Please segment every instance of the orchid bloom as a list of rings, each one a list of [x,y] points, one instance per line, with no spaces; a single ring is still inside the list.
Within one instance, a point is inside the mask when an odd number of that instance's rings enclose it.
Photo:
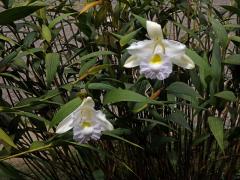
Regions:
[[[187,69],[191,69],[195,67],[195,65],[190,57],[188,57],[185,53],[186,46],[178,41],[163,39],[163,35],[161,26],[154,22],[150,21],[146,21],[146,27],[150,40],[146,40],[133,43],[127,49],[131,56],[125,61],[124,67],[129,68],[140,66],[140,73],[151,79],[156,79],[163,80],[167,78],[171,74],[172,70],[172,64],[175,64],[183,68]]]
[[[70,130],[71,129],[73,129],[73,139],[81,143],[85,143],[91,139],[96,140],[100,139],[101,133],[102,131],[109,130],[113,130],[113,126],[112,125],[106,118],[102,111],[98,110],[98,111],[94,109],[95,104],[92,98],[88,97],[83,100],[83,101],[79,107],[70,114],[61,122],[59,124],[57,128],[56,133],[64,133]]]

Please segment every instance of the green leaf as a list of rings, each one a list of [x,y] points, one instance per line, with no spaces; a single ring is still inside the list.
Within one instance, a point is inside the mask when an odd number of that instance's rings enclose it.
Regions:
[[[92,59],[86,62],[82,63],[81,62],[81,67],[79,72],[79,76],[81,76],[86,73],[89,69],[95,65],[97,60],[96,59]]]
[[[8,85],[4,84],[0,84],[0,88],[3,89],[8,89],[15,90],[21,92],[27,93],[29,92],[25,90],[17,87],[15,86]],[[1,75],[1,74],[0,73],[0,75]]]
[[[238,7],[231,6],[227,5],[223,5],[220,7],[222,7],[230,12],[235,14],[239,16],[240,16],[240,12]],[[235,1],[238,2],[240,1]]]
[[[212,25],[213,29],[214,32],[216,37],[220,43],[223,48],[226,48],[228,43],[228,35],[224,27],[217,19],[211,18],[210,17],[210,21]]]
[[[126,135],[130,135],[131,134],[131,130],[130,129],[120,128],[116,128],[118,129],[114,129],[110,132],[113,134],[120,136]]]
[[[146,23],[147,19],[144,18],[135,14],[132,15],[140,22],[140,23],[145,29],[146,27]]]
[[[33,55],[38,52],[44,52],[44,49],[40,48],[30,48],[32,49],[28,49],[25,51],[20,52],[15,59],[18,58],[24,57],[29,55]]]
[[[91,83],[87,85],[87,89],[91,89],[102,90],[111,90],[116,88],[108,84],[102,83]]]
[[[11,64],[15,59],[15,58],[18,54],[20,50],[19,48],[17,49],[16,49],[12,52],[4,57],[0,62],[0,68],[4,67],[3,66]]]
[[[146,97],[133,91],[120,89],[113,89],[104,96],[103,104],[105,105],[111,103],[109,104],[120,102],[126,101],[129,102],[148,102],[151,100]]]
[[[137,30],[130,33],[121,37],[120,40],[120,44],[122,47],[130,42],[140,30],[141,29],[137,29]]]
[[[50,144],[49,144],[35,148],[30,149],[25,151],[23,151],[19,153],[4,157],[1,157],[0,160],[1,161],[9,159],[18,157],[26,154],[34,152],[43,151],[52,147],[54,145]]]
[[[175,95],[179,97],[179,95],[186,95],[192,97],[193,99],[197,98],[201,98],[201,97],[197,91],[185,83],[181,82],[175,82],[171,84],[166,88],[169,92],[170,93]]]
[[[234,41],[240,43],[240,36],[231,36],[228,38],[232,41]]]
[[[208,139],[210,136],[209,132],[208,134],[204,134],[200,136],[195,138],[192,143],[193,146],[196,146]]]
[[[224,99],[230,101],[236,101],[237,99],[233,92],[231,91],[224,91],[214,94],[214,96]]]
[[[132,112],[137,113],[143,110],[148,107],[148,103],[144,102],[139,102],[141,103],[136,103],[133,108],[132,111]]]
[[[222,75],[222,67],[221,62],[222,64],[221,52],[220,45],[219,47],[218,41],[214,41],[212,57],[211,62],[211,74],[212,78],[211,82],[209,86],[210,86],[210,92],[211,100],[212,104],[214,102],[214,98],[213,97],[215,93],[219,91],[219,85]]]
[[[9,145],[15,148],[17,148],[17,147],[14,143],[12,139],[0,128],[0,139]]]
[[[208,117],[208,121],[209,127],[215,138],[221,150],[224,152],[224,138],[223,123],[221,119],[216,117]]]
[[[200,56],[194,51],[189,49],[186,49],[186,54],[192,59],[195,64],[199,66],[200,80],[205,89],[207,88],[207,84],[205,80],[206,78],[207,77],[211,75],[210,67],[207,61],[208,60],[206,60]]]
[[[81,58],[75,61],[75,62],[70,65],[70,66],[77,63],[81,63],[86,60],[91,58],[104,56],[105,55],[113,55],[116,53],[109,51],[98,51],[96,52],[95,52],[85,55],[81,57],[79,57]]]
[[[0,73],[0,76],[8,78],[11,78],[15,80],[20,81],[20,78],[12,74],[8,73]],[[0,68],[1,66],[1,62],[3,61],[0,61]]]
[[[185,118],[183,113],[179,111],[175,111],[177,112],[172,113],[167,119],[175,123],[176,123],[182,127],[190,131],[192,131],[186,119]]]
[[[43,39],[47,41],[49,43],[50,43],[52,38],[51,31],[48,27],[49,26],[43,25],[42,26],[42,35]]]
[[[228,64],[236,65],[240,65],[240,54],[233,54],[235,55],[231,55],[226,58],[223,62],[223,63]]]
[[[16,111],[14,112],[10,112],[16,114],[16,115],[23,116],[35,119],[46,123],[48,122],[48,120],[42,117],[32,113],[24,111]]]
[[[120,39],[124,36],[111,32],[112,35],[118,39]]]
[[[235,30],[240,29],[240,24],[227,24],[223,26],[228,30]]]
[[[75,98],[70,101],[64,105],[62,106],[61,107],[58,111],[54,116],[51,122],[50,127],[53,127],[54,126],[60,122],[71,113],[78,107],[79,107],[82,101],[79,97]]]
[[[16,42],[12,40],[12,39],[1,34],[0,35],[0,39],[14,45],[16,44]]]
[[[56,74],[58,66],[59,66],[60,62],[60,58],[59,54],[55,53],[48,53],[47,55],[46,53],[45,62],[46,72],[46,76],[47,84],[50,85],[54,78]]]
[[[26,47],[30,48],[35,39],[38,37],[38,33],[33,31],[29,33],[28,33],[26,37],[24,38],[23,45]]]
[[[193,60],[193,62],[201,68],[203,68],[207,70],[210,70],[210,67],[207,61],[196,53],[196,52],[192,50],[187,48],[186,50],[186,54]]]
[[[81,80],[88,76],[89,75],[94,75],[98,73],[99,73],[99,71],[106,69],[112,65],[110,64],[105,64],[101,65],[97,65],[92,67],[82,74],[80,75],[79,79]]]
[[[102,23],[106,18],[108,13],[108,9],[107,6],[101,6],[99,10],[98,9],[98,13],[97,11],[96,14],[94,24],[96,27],[100,26]]]
[[[50,29],[54,28],[54,27],[56,24],[69,16],[75,14],[73,13],[66,13],[68,14],[64,14],[60,16],[59,16],[54,19],[49,23],[48,28]]]
[[[45,144],[43,141],[36,141],[32,142],[32,144],[30,146],[29,150],[38,148],[46,145]]]
[[[221,51],[219,45],[217,41],[214,42],[213,53],[211,61],[212,76],[218,81],[220,80],[221,74]]]
[[[0,25],[6,25],[11,23],[15,21],[23,18],[26,17],[36,11],[44,7],[45,6],[23,6],[21,7],[17,7],[6,10],[0,13]]]

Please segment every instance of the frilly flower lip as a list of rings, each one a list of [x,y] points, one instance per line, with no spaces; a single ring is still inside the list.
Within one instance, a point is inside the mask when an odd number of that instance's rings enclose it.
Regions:
[[[161,26],[156,23],[151,21],[147,21],[146,24],[147,31],[150,38],[150,40],[145,40],[136,42],[131,44],[127,49],[131,56],[125,61],[124,67],[128,68],[132,68],[140,65],[140,73],[151,79],[157,79],[162,80],[168,78],[172,71],[172,64],[175,64],[183,68],[187,69],[191,69],[195,67],[195,65],[191,58],[185,54],[186,46],[178,41],[163,39],[163,35]]]
[[[89,141],[91,139],[96,140],[100,139],[101,133],[102,131],[109,130],[113,130],[113,127],[111,123],[107,120],[105,115],[102,111],[98,110],[95,110],[94,107],[95,103],[91,97],[86,97],[83,101],[79,107],[70,114],[57,126],[56,133],[61,134],[73,129],[73,139],[81,143],[85,143]]]

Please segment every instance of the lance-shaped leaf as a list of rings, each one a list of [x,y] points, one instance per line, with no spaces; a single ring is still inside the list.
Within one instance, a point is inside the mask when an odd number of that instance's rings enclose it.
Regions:
[[[226,58],[223,62],[223,63],[227,64],[236,65],[240,65],[240,54],[233,54],[235,55],[231,55]]]
[[[130,102],[148,102],[152,101],[148,98],[144,96],[133,91],[121,89],[113,89],[104,96],[104,99],[103,104],[105,104],[121,102],[125,101]]]
[[[58,66],[59,66],[60,62],[60,58],[59,54],[55,53],[49,53],[47,54],[46,55],[45,60],[46,72],[46,76],[47,84],[50,85],[54,78],[56,74]]]
[[[216,117],[208,117],[208,121],[209,127],[217,142],[221,150],[224,152],[224,136],[223,127],[223,123],[221,119]]]
[[[17,146],[16,146],[11,138],[12,137],[9,137],[0,127],[0,139],[9,145],[15,148],[17,148]]]
[[[17,7],[6,10],[0,13],[0,25],[6,25],[11,23],[15,21],[23,18],[26,17],[36,11],[44,7],[45,6],[19,6],[21,7]]]
[[[221,91],[223,92],[216,93],[214,96],[224,99],[230,101],[236,101],[237,98],[236,97],[232,91]]]

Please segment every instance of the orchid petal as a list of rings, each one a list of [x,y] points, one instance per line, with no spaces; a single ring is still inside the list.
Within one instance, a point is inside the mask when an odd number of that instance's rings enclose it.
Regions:
[[[94,108],[95,104],[92,98],[90,97],[88,97],[84,99],[81,105],[81,107],[88,107],[86,106]]]
[[[173,63],[183,68],[188,69],[192,69],[196,66],[195,65],[191,58],[185,54],[179,57],[180,56],[178,56],[171,58],[172,63]]]
[[[148,34],[151,40],[161,40],[163,39],[163,35],[161,25],[155,22],[150,21],[146,21],[146,26]]]
[[[153,50],[155,43],[154,45],[154,41],[150,40],[145,40],[143,41],[135,42],[130,45],[127,49],[129,54],[134,55],[140,56],[140,57],[145,54],[149,54],[149,53],[151,54]]]
[[[140,60],[137,56],[133,55],[129,57],[125,62],[124,67],[127,68],[132,68],[138,66],[139,66]]]
[[[63,133],[67,132],[68,131],[73,128],[74,119],[75,119],[72,113],[71,114],[67,116],[64,120],[60,122],[56,129],[56,133],[60,134]]]
[[[106,130],[113,130],[113,126],[106,118],[105,114],[100,111],[97,111],[96,115],[99,121],[103,126],[104,127],[103,131]]]
[[[180,56],[184,54],[185,52],[186,46],[183,44],[177,41],[164,39],[162,42],[164,46],[166,55],[170,57],[173,56]]]

